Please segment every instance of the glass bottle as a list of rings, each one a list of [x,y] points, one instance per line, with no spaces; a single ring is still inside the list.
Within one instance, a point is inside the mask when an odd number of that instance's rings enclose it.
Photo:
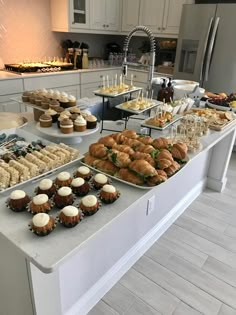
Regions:
[[[88,57],[88,49],[83,49],[82,65],[83,70],[84,69],[88,69],[89,64]]]

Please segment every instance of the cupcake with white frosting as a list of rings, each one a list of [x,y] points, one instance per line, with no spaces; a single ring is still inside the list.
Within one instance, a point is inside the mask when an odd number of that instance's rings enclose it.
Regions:
[[[10,197],[7,203],[9,208],[14,211],[17,212],[21,212],[25,210],[26,210],[27,207],[30,200],[29,196],[22,190],[15,190],[11,192]]]
[[[53,123],[57,122],[57,112],[54,110],[50,108],[46,111],[45,110],[45,114],[51,116],[52,120]]]
[[[45,194],[50,198],[54,195],[56,191],[56,187],[52,180],[50,179],[45,179],[41,180],[37,189],[36,190],[37,194]]]
[[[72,181],[72,178],[69,172],[63,171],[65,172],[60,172],[57,176],[55,180],[55,184],[59,187],[67,186],[71,186],[70,185]]]
[[[103,174],[99,173],[95,175],[92,181],[94,188],[98,190],[99,189],[101,189],[104,185],[109,184],[109,181],[107,176]]]
[[[75,178],[74,178],[71,183],[71,187],[74,194],[78,196],[83,196],[87,195],[90,190],[90,186],[83,178],[79,177]]]
[[[53,231],[56,226],[56,223],[54,218],[45,213],[37,213],[33,218],[29,226],[30,226],[30,230],[38,236],[45,236],[49,234]]]
[[[99,207],[99,203],[97,197],[93,195],[88,195],[84,197],[83,197],[81,201],[79,206],[82,211],[85,215],[92,215],[98,211]]]
[[[78,167],[75,173],[75,177],[80,177],[87,181],[91,179],[92,175],[92,173],[90,169],[86,166],[81,166],[79,167]]]
[[[40,127],[45,128],[51,127],[52,125],[52,118],[51,116],[46,114],[42,114],[39,119],[40,125]]]
[[[97,124],[97,120],[96,116],[92,115],[87,115],[85,119],[86,119],[87,127],[87,129],[92,129],[96,128]]]
[[[105,184],[100,191],[99,196],[101,200],[105,203],[114,203],[112,202],[116,201],[120,194],[114,186],[109,184]]]
[[[82,214],[80,210],[77,207],[73,206],[66,206],[60,211],[59,216],[59,221],[62,225],[66,227],[71,228],[75,226],[79,223],[82,218]]]
[[[69,101],[68,96],[63,95],[63,93],[62,93],[59,100],[60,104],[60,106],[64,108],[68,108],[69,106]]]
[[[56,207],[61,209],[62,208],[69,205],[72,205],[74,201],[74,197],[72,193],[72,189],[69,187],[62,187],[58,189],[58,190],[54,196],[54,200],[55,204]]]
[[[77,106],[76,105],[76,97],[72,95],[69,95],[68,97],[69,105],[68,103],[69,107]]]
[[[39,194],[35,196],[34,196],[30,204],[29,205],[29,210],[32,214],[43,213],[47,213],[51,210],[52,206],[52,204],[47,195],[45,194]]]
[[[82,132],[86,130],[87,123],[85,119],[84,119],[82,115],[78,115],[77,119],[74,122],[74,130],[78,132]]]
[[[60,128],[61,132],[65,134],[69,134],[73,132],[74,128],[74,125],[72,120],[67,118],[60,121]]]

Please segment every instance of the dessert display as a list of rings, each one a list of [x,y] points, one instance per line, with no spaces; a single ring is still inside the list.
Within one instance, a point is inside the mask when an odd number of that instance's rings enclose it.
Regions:
[[[91,179],[92,175],[92,173],[90,169],[88,167],[84,166],[81,166],[77,168],[75,175],[75,177],[80,177],[87,181]]]
[[[119,198],[120,194],[113,185],[105,184],[101,189],[99,195],[100,199],[105,203],[109,204],[114,202]]]
[[[56,191],[56,187],[52,180],[50,179],[44,179],[40,181],[39,185],[36,190],[36,193],[39,194],[45,194],[50,198],[54,195]]]
[[[71,182],[72,182],[72,178],[69,172],[63,171],[65,172],[60,172],[57,176],[55,180],[55,182],[56,186],[61,187],[66,186],[70,186]]]
[[[77,177],[73,179],[71,183],[71,187],[73,192],[76,196],[83,196],[87,195],[91,188],[87,181],[80,177]]]
[[[15,185],[23,182],[44,173],[68,163],[78,158],[79,154],[79,151],[68,146],[62,143],[56,144],[44,145],[42,141],[38,140],[30,142],[26,141],[25,138],[21,137],[16,134],[12,134],[8,136],[5,134],[1,134],[0,137],[1,144],[0,151],[0,174],[1,178],[0,185],[0,190],[4,190]]]
[[[141,187],[154,186],[164,181],[169,177],[176,173],[186,162],[188,150],[187,145],[181,141],[175,141],[162,137],[155,139],[149,136],[144,137],[140,136],[133,130],[125,130],[119,133],[100,138],[97,143],[94,143],[89,146],[89,152],[84,157],[83,162],[93,168],[101,171],[118,179]],[[105,185],[110,183],[107,182],[108,178],[103,174],[98,174],[93,178],[92,183],[96,189],[100,189]],[[115,143],[109,139],[112,138],[115,142]]]
[[[30,200],[29,196],[22,190],[14,190],[10,195],[10,197],[7,203],[8,207],[15,212],[21,212],[27,209],[28,203],[29,205]]]
[[[66,206],[71,205],[74,203],[74,196],[72,193],[72,189],[69,187],[64,186],[64,187],[59,188],[57,192],[55,194],[53,200],[55,204],[56,207],[60,209]]]
[[[100,205],[96,196],[92,195],[88,195],[84,197],[81,200],[80,205],[79,203],[79,208],[82,210],[83,214],[89,216],[95,214],[99,209]]]
[[[60,223],[64,226],[68,228],[71,228],[75,226],[81,221],[82,217],[82,215],[78,208],[73,206],[65,206],[60,212],[58,218]]]
[[[56,222],[54,218],[45,213],[37,213],[33,218],[30,224],[29,223],[30,230],[38,236],[45,236],[49,234],[53,231],[56,226]]]
[[[40,194],[33,197],[32,200],[29,205],[29,209],[28,209],[32,214],[43,213],[47,213],[51,210],[52,206],[52,204],[47,195],[45,194]]]

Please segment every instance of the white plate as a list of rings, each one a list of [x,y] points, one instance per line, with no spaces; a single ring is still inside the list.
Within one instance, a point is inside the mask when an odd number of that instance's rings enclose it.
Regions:
[[[236,108],[222,106],[215,104],[212,103],[207,100],[206,103],[207,106],[211,108],[216,109],[223,111],[227,111],[232,110],[234,112],[236,112]]]
[[[54,172],[70,165],[76,162],[77,162],[83,158],[83,155],[79,155],[76,159],[65,164],[48,171],[31,178],[23,182],[21,182],[11,187],[5,188],[7,189],[0,190],[0,194],[5,192],[8,191],[18,189],[18,187],[25,184],[33,181],[42,177],[43,177],[48,174],[54,173]],[[24,137],[26,142],[30,142],[34,141],[41,140],[44,145],[54,145],[56,144],[47,140],[34,135],[26,131],[21,129],[17,129],[13,128],[14,129],[1,130],[0,134],[4,132],[7,136],[11,134],[16,134],[19,136]]]
[[[127,108],[128,109],[124,108],[123,109],[123,104],[125,103],[120,104],[116,106],[115,107],[120,110],[135,114],[140,114],[155,107],[163,104],[164,103],[156,100],[149,100],[154,104],[144,109],[136,110],[131,109]],[[133,100],[129,101],[127,102],[129,103],[135,101]]]
[[[170,122],[168,122],[162,127],[160,127],[148,124],[147,122],[151,117],[147,119],[142,123],[141,122],[141,126],[151,128],[149,129],[164,130],[179,120],[184,116],[180,115],[176,115],[172,118],[174,119]]]
[[[93,92],[95,95],[105,97],[110,97],[112,98],[120,96],[131,93],[141,90],[143,89],[140,87],[133,87],[132,89],[128,90],[125,91],[120,93],[116,92],[112,93],[102,93],[101,90],[97,90]]]

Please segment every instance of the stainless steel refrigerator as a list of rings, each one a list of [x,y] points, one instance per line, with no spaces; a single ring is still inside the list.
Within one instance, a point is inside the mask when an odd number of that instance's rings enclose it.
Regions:
[[[192,5],[184,5],[181,20],[180,30],[176,54],[174,74],[174,79],[184,79],[198,81],[206,90],[219,93],[224,92],[229,93],[236,92],[236,4],[194,4]]]

